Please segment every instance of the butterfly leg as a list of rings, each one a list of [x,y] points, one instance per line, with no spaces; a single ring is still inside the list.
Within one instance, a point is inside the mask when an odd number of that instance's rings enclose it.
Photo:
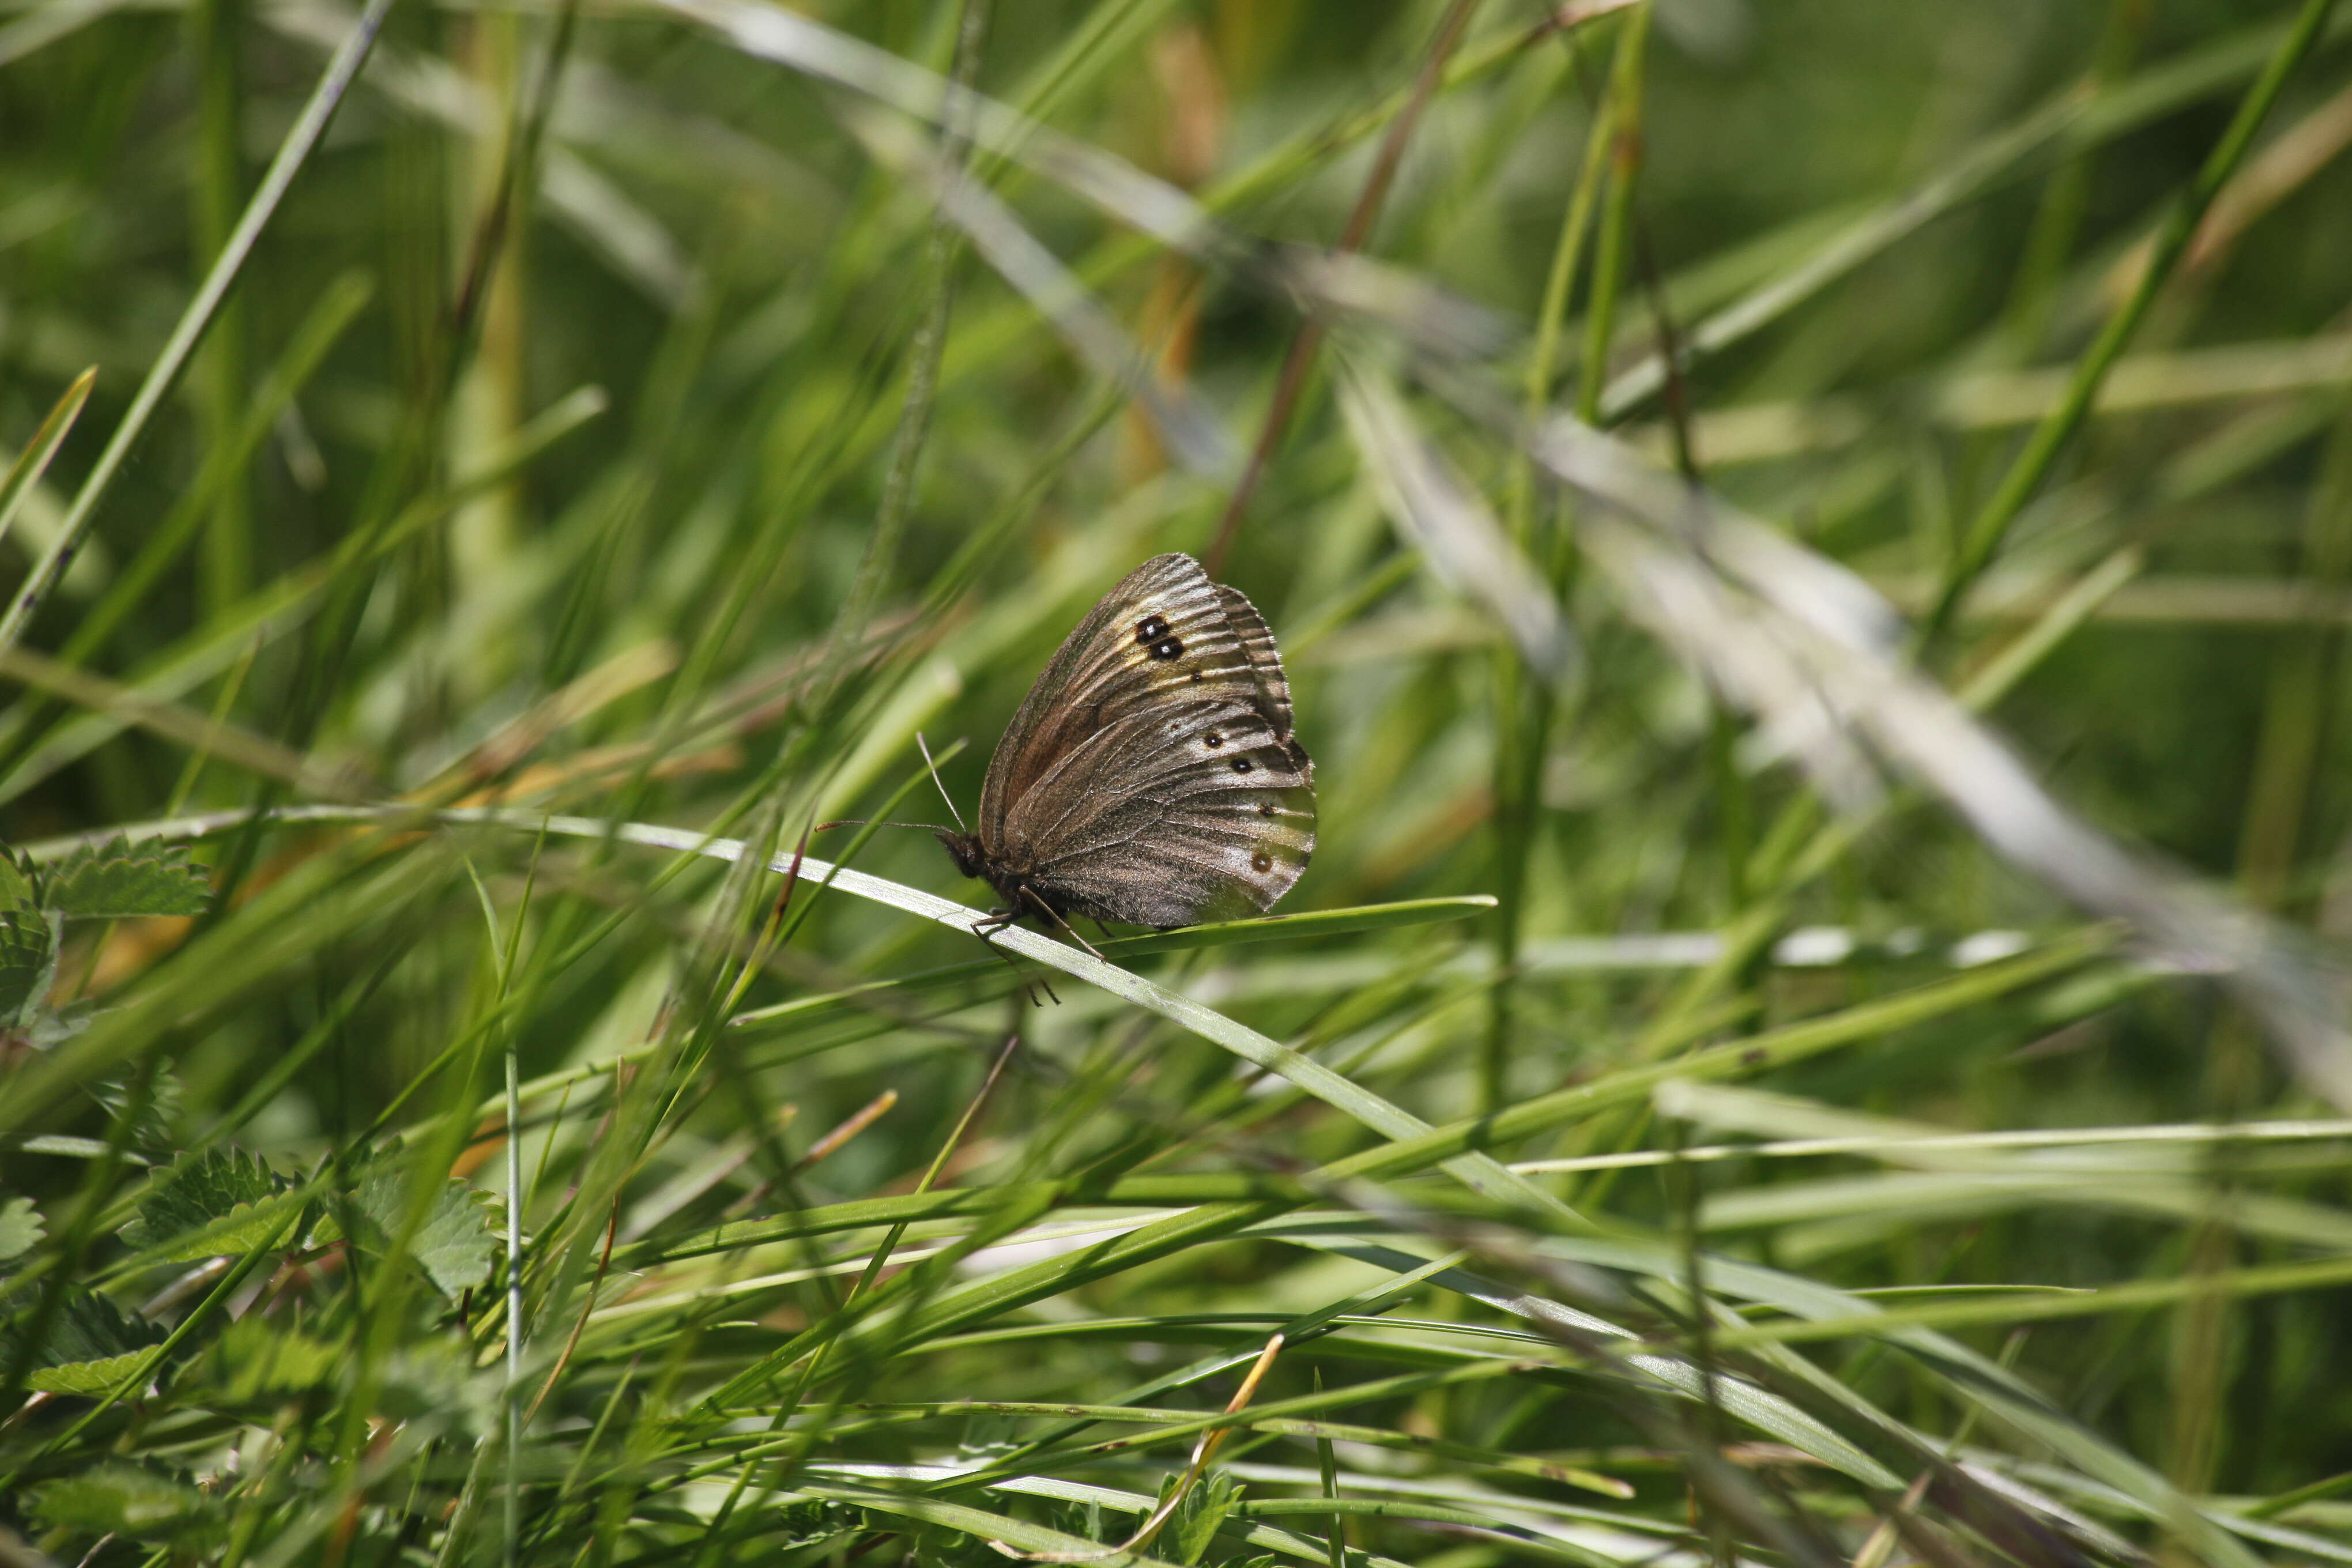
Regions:
[[[1042,910],[1082,948],[1098,960],[1108,962],[1101,953],[1056,910],[1036,892],[1024,885],[1020,890]]]
[[[992,909],[984,919],[971,926],[972,932],[992,954],[1007,963],[1020,982],[1032,1006],[1043,1005],[1036,1001],[1036,988],[1041,984],[1052,1004],[1059,1005],[1059,999],[1048,981],[1040,976],[1034,977],[1024,973],[1008,953],[991,940],[992,933],[1017,923],[1019,916],[1015,911],[1001,909]]]

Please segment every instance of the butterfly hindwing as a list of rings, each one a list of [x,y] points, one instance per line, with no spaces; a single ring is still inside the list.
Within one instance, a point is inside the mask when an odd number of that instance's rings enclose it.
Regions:
[[[1266,623],[1239,592],[1213,584],[1191,557],[1171,553],[1149,560],[1107,594],[1056,651],[1008,728],[988,769],[975,842],[979,859],[1000,889],[1026,889],[1014,902],[1045,900],[1058,910],[1161,927],[1262,912],[1297,880],[1314,846],[1312,766],[1292,735],[1289,689]]]
[[[1137,712],[1089,740],[1016,806],[1007,824],[1007,842],[1034,855],[1034,883],[1060,906],[1112,919],[1161,927],[1262,913],[1296,882],[1312,854],[1315,821],[1311,765],[1293,738],[1276,735],[1254,705],[1233,701],[1182,702],[1163,712]]]
[[[1271,630],[1248,599],[1234,589],[1219,584],[1216,589],[1230,625],[1250,663],[1252,675],[1258,690],[1258,706],[1277,735],[1287,739],[1292,731],[1292,705],[1286,677],[1281,666]]]

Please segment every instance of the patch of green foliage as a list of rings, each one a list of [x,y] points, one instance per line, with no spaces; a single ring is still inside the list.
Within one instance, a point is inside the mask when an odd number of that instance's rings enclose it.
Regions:
[[[40,0],[0,23],[0,1558],[66,1563],[822,1563],[1829,1564],[2352,1562],[2352,1041],[2332,959],[2352,938],[2345,619],[2352,582],[2352,8],[2309,0],[2247,6],[1269,0],[293,5]],[[877,824],[972,813],[992,743],[1059,638],[1137,561],[1185,549],[1259,605],[1280,640],[1319,795],[1314,862],[1276,917],[1170,932],[971,931],[978,899],[928,836]]]

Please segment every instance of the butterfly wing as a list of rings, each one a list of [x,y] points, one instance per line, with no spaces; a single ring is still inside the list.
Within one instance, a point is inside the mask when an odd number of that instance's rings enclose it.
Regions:
[[[1256,689],[1249,655],[1230,622],[1218,587],[1188,555],[1170,552],[1147,561],[1110,590],[1067,637],[1034,682],[998,744],[983,783],[978,836],[991,847],[1002,846],[1006,818],[1014,803],[1088,738],[1131,713],[1174,700],[1208,696],[1247,698]]]
[[[1289,689],[1270,629],[1250,601],[1238,591],[1223,585],[1215,586],[1230,626],[1248,659],[1257,693],[1255,704],[1277,736],[1287,739],[1292,733],[1292,705]]]
[[[1316,820],[1311,763],[1294,738],[1277,736],[1254,706],[1232,701],[1184,701],[1163,712],[1137,712],[1089,738],[1018,804],[1008,820],[1008,837],[1034,848],[1034,885],[1057,907],[1106,919],[1164,927],[1262,914],[1297,880],[1312,854]]]
[[[1060,909],[1163,927],[1263,911],[1297,879],[1314,846],[1312,764],[1291,733],[1291,700],[1272,637],[1263,619],[1239,592],[1213,584],[1191,557],[1170,553],[1147,562],[1109,592],[1069,636],[1041,675],[1001,742],[983,786],[979,837],[990,860],[1010,868]]]

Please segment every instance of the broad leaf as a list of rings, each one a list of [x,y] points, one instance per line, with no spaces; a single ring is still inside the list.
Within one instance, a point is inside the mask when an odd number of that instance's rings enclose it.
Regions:
[[[37,1244],[44,1233],[41,1218],[29,1197],[16,1197],[0,1204],[0,1263],[16,1258]]]
[[[32,1357],[31,1385],[59,1393],[90,1393],[110,1388],[133,1371],[140,1357],[150,1355],[167,1335],[163,1326],[125,1312],[111,1298],[83,1289],[68,1292],[45,1330]],[[13,1360],[36,1309],[26,1303],[5,1332],[0,1332],[0,1359]]]
[[[498,1247],[493,1196],[454,1178],[442,1184],[410,1241],[408,1251],[438,1289],[452,1299],[487,1283]],[[367,1223],[362,1243],[381,1248],[388,1247],[406,1222],[409,1195],[408,1176],[397,1167],[384,1166],[371,1172],[353,1192],[355,1207]],[[314,1244],[340,1238],[341,1231],[331,1211],[312,1234]]]
[[[1191,1564],[1201,1562],[1225,1520],[1232,1513],[1242,1489],[1226,1472],[1216,1471],[1205,1478],[1182,1498],[1167,1525],[1163,1554],[1181,1563]]]
[[[167,1165],[181,1147],[175,1136],[183,1104],[183,1086],[176,1075],[160,1068],[152,1071],[143,1099],[134,1094],[134,1085],[128,1075],[110,1079],[94,1087],[91,1093],[114,1119],[133,1116],[127,1138],[129,1147],[145,1155],[151,1164]],[[95,1013],[85,1004],[67,1009],[45,1012],[36,1022],[35,1040],[52,1035],[61,1041],[87,1028]]]
[[[204,870],[192,863],[184,845],[143,844],[134,847],[121,837],[107,844],[77,850],[50,870],[44,893],[44,904],[69,918],[110,918],[145,916],[191,916],[203,913],[210,903],[211,885]]]
[[[0,909],[0,1020],[15,1021],[23,1017],[31,1005],[38,1001],[47,987],[53,959],[52,931],[47,918],[37,910],[19,908]]]
[[[91,1361],[76,1361],[35,1369],[27,1376],[26,1384],[33,1390],[65,1395],[93,1396],[103,1394],[131,1381],[145,1382],[162,1357],[160,1349],[152,1348]]]
[[[301,1201],[291,1194],[292,1184],[242,1150],[215,1148],[186,1156],[158,1175],[136,1218],[122,1231],[122,1240],[139,1253],[152,1254],[157,1261],[182,1262],[241,1254],[269,1244],[284,1226],[290,1209]]]
[[[0,910],[33,910],[41,907],[42,876],[35,863],[19,849],[0,844]]]
[[[433,1207],[411,1241],[411,1254],[445,1294],[454,1298],[468,1289],[478,1289],[488,1281],[496,1250],[494,1195],[478,1191],[462,1181],[451,1180],[436,1195]]]
[[[220,1504],[194,1487],[165,1474],[121,1464],[107,1464],[84,1474],[42,1485],[32,1495],[32,1512],[50,1529],[67,1531],[80,1538],[111,1536],[127,1542],[163,1544],[184,1551],[208,1544],[225,1529],[226,1515]]]

